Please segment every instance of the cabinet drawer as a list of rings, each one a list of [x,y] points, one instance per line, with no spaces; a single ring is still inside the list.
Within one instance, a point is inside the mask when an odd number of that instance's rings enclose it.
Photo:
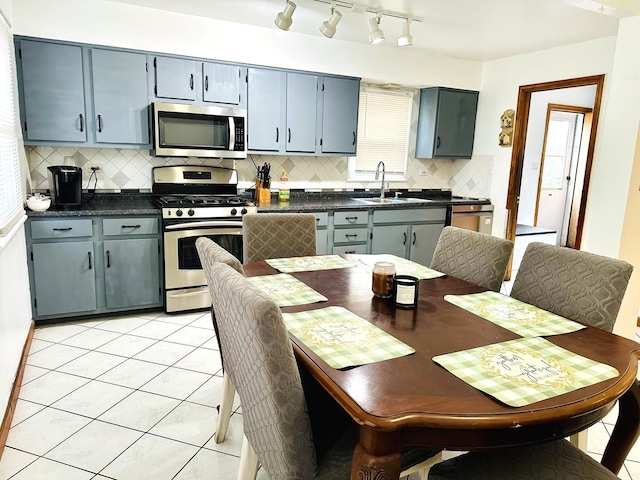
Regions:
[[[46,220],[36,220],[31,222],[31,239],[65,238],[80,237],[89,237],[93,235],[92,219],[66,219]]]
[[[334,246],[331,253],[335,254],[367,254],[365,243],[361,245],[356,245]]]
[[[356,228],[352,229],[338,229],[334,230],[334,243],[355,243],[366,242],[368,232],[367,228]]]
[[[316,226],[319,227],[326,227],[328,223],[328,212],[312,212],[314,215],[316,219]]]
[[[118,217],[116,218],[111,218],[103,219],[103,230],[104,236],[127,235],[141,235],[158,234],[158,218],[122,217]]]
[[[386,223],[404,223],[432,221],[440,221],[444,222],[446,218],[446,208],[429,208],[425,209],[412,209],[400,210],[396,209],[382,210],[375,210],[373,213],[373,224]]]
[[[368,211],[364,210],[362,211],[336,211],[334,214],[334,225],[366,225],[368,221]]]

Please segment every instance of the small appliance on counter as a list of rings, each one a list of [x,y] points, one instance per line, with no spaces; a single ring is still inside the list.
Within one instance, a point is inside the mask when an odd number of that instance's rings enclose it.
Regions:
[[[81,205],[82,191],[82,170],[80,167],[63,165],[64,166],[48,166],[49,174],[50,196],[52,205],[59,208],[69,208],[76,207]]]

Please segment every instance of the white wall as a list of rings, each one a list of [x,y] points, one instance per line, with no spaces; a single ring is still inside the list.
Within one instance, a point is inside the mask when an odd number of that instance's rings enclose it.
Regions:
[[[529,225],[534,225],[534,221],[542,154],[546,124],[548,104],[558,104],[592,108],[594,104],[596,85],[532,93],[531,99],[528,126],[524,156],[523,171],[520,193],[520,200],[518,210],[518,223]]]
[[[389,81],[415,86],[441,85],[478,90],[481,82],[482,63],[422,54],[415,49],[405,49],[337,40],[328,41],[320,35],[308,35],[282,31],[276,28],[264,28],[98,0],[56,0],[54,6],[50,0],[13,0],[13,14],[16,34],[185,55],[252,64],[356,76],[372,80]]]
[[[31,315],[25,237],[22,222],[5,237],[0,239],[0,422],[4,416],[21,356],[22,350],[30,327]],[[9,0],[0,0],[0,12],[9,23],[11,23],[11,5]]]

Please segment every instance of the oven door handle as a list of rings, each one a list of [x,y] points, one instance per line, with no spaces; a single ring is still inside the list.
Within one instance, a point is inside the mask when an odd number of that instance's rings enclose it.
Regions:
[[[194,296],[201,295],[205,293],[209,293],[209,291],[208,287],[204,287],[204,288],[196,290],[183,293],[178,293],[170,292],[169,294],[171,298],[178,298]]]
[[[164,226],[165,230],[174,230],[181,229],[199,227],[197,228],[210,227],[237,227],[241,229],[242,223],[237,221],[203,221],[199,222],[194,222],[175,224]]]

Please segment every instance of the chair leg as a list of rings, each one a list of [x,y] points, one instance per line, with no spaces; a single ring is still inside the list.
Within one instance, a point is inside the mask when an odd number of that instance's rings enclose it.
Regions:
[[[405,477],[411,475],[412,473],[419,472],[419,480],[428,480],[428,473],[431,467],[437,463],[440,463],[443,459],[441,451],[439,453],[420,463],[401,472],[400,477]]]
[[[214,435],[214,439],[215,443],[222,443],[225,439],[229,424],[235,393],[235,387],[225,372],[223,376],[223,387],[221,404],[219,409],[219,413],[216,431]]]
[[[255,480],[257,475],[258,469],[260,464],[258,458],[246,437],[243,437],[240,464],[237,480]]]
[[[576,447],[585,453],[587,450],[588,430],[584,430],[582,431],[570,436],[570,442]]]

